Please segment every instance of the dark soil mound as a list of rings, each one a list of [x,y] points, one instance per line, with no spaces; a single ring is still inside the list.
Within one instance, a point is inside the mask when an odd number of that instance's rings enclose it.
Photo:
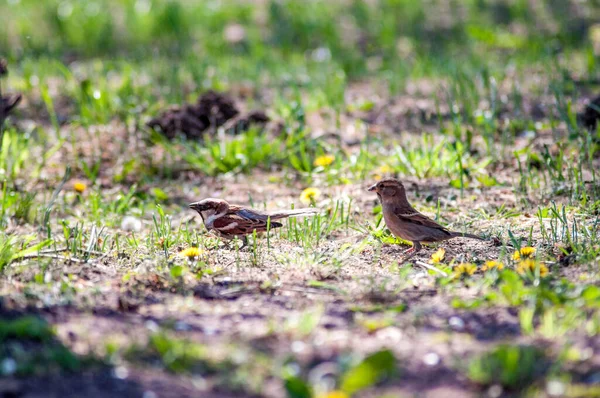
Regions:
[[[189,139],[201,139],[205,131],[222,126],[229,121],[234,121],[231,125],[235,127],[234,132],[239,132],[247,129],[252,124],[264,124],[270,120],[263,111],[252,112],[244,116],[237,118],[240,112],[231,96],[213,91],[209,91],[200,96],[196,104],[188,104],[172,107],[157,117],[148,122],[148,126],[162,133],[169,139],[175,138],[178,134],[182,134]]]
[[[587,105],[585,109],[582,113],[578,114],[578,119],[581,124],[587,128],[591,130],[595,129],[597,124],[600,119],[600,95],[591,100]]]
[[[11,111],[18,105],[22,98],[21,94],[17,94],[7,95],[3,96],[0,90],[0,128]],[[7,61],[4,59],[0,59],[0,76],[8,75]]]

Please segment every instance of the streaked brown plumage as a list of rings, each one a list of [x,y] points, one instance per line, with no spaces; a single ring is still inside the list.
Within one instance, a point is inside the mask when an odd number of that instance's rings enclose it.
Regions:
[[[314,208],[309,208],[290,210],[286,210],[271,212],[265,212],[240,206],[230,204],[222,199],[209,198],[196,202],[192,203],[188,206],[200,214],[207,230],[216,232],[220,236],[227,239],[232,239],[235,237],[241,237],[246,245],[246,235],[252,234],[254,231],[261,232],[266,231],[268,226],[272,229],[280,227],[284,224],[274,221],[289,217],[318,214],[318,210]]]
[[[422,249],[421,242],[435,242],[442,241],[457,237],[462,237],[482,240],[486,239],[473,234],[450,231],[416,210],[409,203],[406,196],[406,191],[402,183],[398,179],[388,178],[380,181],[369,188],[368,191],[377,193],[379,199],[382,205],[382,210],[385,222],[390,231],[396,236],[413,243],[413,247],[405,252],[409,256],[404,259],[409,259]]]

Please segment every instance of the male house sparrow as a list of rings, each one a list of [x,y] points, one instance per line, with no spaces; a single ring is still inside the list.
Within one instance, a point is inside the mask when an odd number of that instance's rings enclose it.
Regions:
[[[383,216],[387,226],[394,235],[412,242],[413,247],[407,250],[404,254],[408,254],[405,261],[412,257],[422,248],[421,242],[435,242],[442,241],[457,237],[463,237],[481,240],[486,240],[474,234],[450,231],[416,210],[408,202],[405,189],[402,183],[398,179],[388,178],[380,181],[369,188],[368,191],[377,193],[379,199],[382,205]]]
[[[318,210],[314,208],[308,208],[270,212],[264,212],[235,205],[231,205],[225,200],[213,198],[208,198],[197,202],[191,203],[189,207],[198,212],[201,216],[205,226],[208,231],[214,231],[220,236],[227,239],[232,239],[235,237],[242,237],[245,246],[247,242],[246,235],[252,234],[255,230],[259,232],[267,231],[268,220],[271,220],[269,225],[270,229],[281,227],[283,224],[273,221],[289,217],[318,214]]]

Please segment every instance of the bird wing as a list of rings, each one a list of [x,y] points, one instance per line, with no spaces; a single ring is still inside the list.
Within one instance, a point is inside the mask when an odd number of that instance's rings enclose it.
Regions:
[[[233,213],[229,213],[217,218],[213,223],[213,228],[226,235],[246,235],[252,233],[253,230],[259,231],[267,231],[268,217],[265,219],[258,219],[244,216],[243,214]],[[282,224],[274,222],[270,222],[270,228],[282,227]]]
[[[315,215],[319,213],[319,210],[316,208],[300,208],[302,209],[283,210],[267,213],[272,219],[279,219],[289,217],[293,217],[307,215]]]
[[[270,212],[263,212],[258,210],[239,207],[240,206],[230,206],[230,212],[238,215],[242,217],[254,220],[258,220],[267,221],[270,217],[272,221],[283,218],[296,216],[316,214],[318,213],[318,209],[314,208],[308,208],[288,210],[281,210]]]
[[[246,218],[252,220],[256,220],[267,221],[269,217],[269,215],[257,210],[252,209],[242,208],[237,206],[233,208],[230,207],[230,210],[233,210],[235,214],[241,217]]]
[[[401,219],[408,222],[440,230],[449,234],[450,236],[450,231],[445,228],[428,217],[416,211],[409,213],[405,213],[403,214],[398,212],[394,213]]]

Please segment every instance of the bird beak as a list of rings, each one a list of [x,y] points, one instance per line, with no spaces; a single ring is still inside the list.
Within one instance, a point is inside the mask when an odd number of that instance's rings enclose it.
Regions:
[[[189,208],[194,210],[199,211],[203,210],[197,201],[193,203],[188,204]]]
[[[376,184],[373,185],[369,188],[368,189],[369,192],[373,192],[376,191]]]

